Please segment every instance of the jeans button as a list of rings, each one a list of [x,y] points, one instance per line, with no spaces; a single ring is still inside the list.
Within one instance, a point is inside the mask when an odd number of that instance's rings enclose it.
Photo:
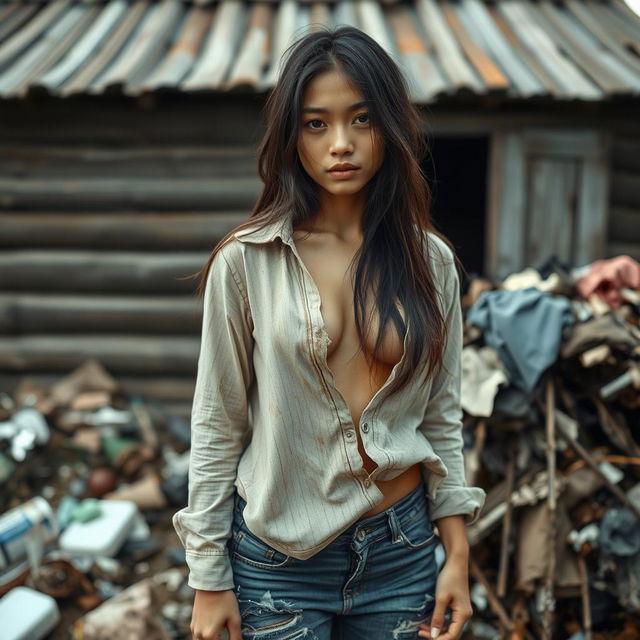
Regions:
[[[366,535],[364,530],[359,530],[356,535],[357,539],[360,541],[361,541],[365,538],[365,534]]]

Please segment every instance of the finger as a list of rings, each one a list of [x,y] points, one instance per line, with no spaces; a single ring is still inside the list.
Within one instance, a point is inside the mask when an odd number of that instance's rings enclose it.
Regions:
[[[446,630],[446,633],[440,633],[438,640],[458,640],[463,628],[463,623],[459,622],[455,622],[450,624]]]
[[[418,633],[419,637],[431,639],[431,631],[432,627],[428,624],[424,624],[420,626]],[[439,631],[438,640],[443,640],[444,636],[442,635],[447,631],[447,627],[445,624]]]
[[[439,640],[457,640],[461,634],[465,623],[470,617],[470,615],[465,615],[457,614],[454,612],[451,620],[445,634],[439,636]]]
[[[441,599],[436,599],[435,607],[431,618],[430,627],[430,632],[431,638],[438,638],[443,628],[446,609],[449,599]]]

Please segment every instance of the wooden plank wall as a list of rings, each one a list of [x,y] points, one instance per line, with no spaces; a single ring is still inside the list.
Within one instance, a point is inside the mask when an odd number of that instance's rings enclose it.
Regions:
[[[194,295],[195,281],[186,277],[200,268],[220,236],[247,217],[260,190],[255,153],[261,134],[262,96],[228,93],[190,98],[171,94],[147,97],[138,102],[116,96],[62,100],[40,99],[0,103],[0,390],[11,391],[23,374],[49,385],[89,357],[98,357],[128,391],[144,393],[162,400],[186,418],[190,413],[199,344],[201,307]],[[640,133],[623,111],[606,116],[591,113],[581,124],[613,132],[606,255],[628,253],[640,260]],[[445,109],[435,119],[434,134],[490,134],[504,130],[505,115],[489,110],[480,114],[475,106],[472,111],[453,114]],[[576,126],[576,113],[561,115],[550,112],[537,117],[532,111],[509,115],[510,126],[523,130],[532,126]],[[539,220],[531,226],[535,236],[545,231]],[[548,184],[564,193],[552,174]],[[550,173],[545,167],[533,167],[534,172]],[[524,172],[515,178],[525,182]]]
[[[614,136],[611,152],[611,188],[609,198],[610,210],[608,235],[607,256],[612,257],[618,255],[627,254],[640,262],[640,132],[617,131]]]
[[[493,136],[489,203],[488,248],[487,273],[499,279],[527,267],[540,265],[553,256],[570,265],[581,266],[604,255],[607,244],[607,185],[609,173],[608,134],[595,128],[525,126],[498,132]]]
[[[0,199],[0,390],[12,391],[23,375],[49,385],[90,357],[98,358],[129,392],[138,392],[159,399],[186,419],[190,412],[200,339],[201,305],[194,292],[197,280],[187,277],[201,268],[215,243],[229,229],[246,219],[262,187],[257,175],[255,118],[233,117],[199,110],[188,128],[188,113],[168,109],[163,118],[155,111],[145,124],[137,108],[118,104],[110,114],[100,105],[76,116],[53,109],[38,122],[8,111],[8,120],[0,118]],[[104,127],[92,127],[102,116]]]

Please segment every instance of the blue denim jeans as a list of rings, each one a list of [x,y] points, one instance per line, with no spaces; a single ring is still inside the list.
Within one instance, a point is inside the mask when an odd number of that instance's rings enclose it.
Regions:
[[[388,640],[417,639],[418,626],[429,621],[435,602],[435,589],[438,572],[435,554],[437,543],[429,513],[424,480],[418,487],[382,512],[356,521],[327,546],[306,561],[293,558],[267,545],[247,528],[242,515],[245,502],[236,492],[230,553],[236,593],[242,619],[242,640]]]

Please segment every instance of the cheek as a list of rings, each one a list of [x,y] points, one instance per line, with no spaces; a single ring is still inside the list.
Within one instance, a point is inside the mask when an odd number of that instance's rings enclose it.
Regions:
[[[318,162],[316,160],[317,153],[314,144],[309,142],[308,140],[303,140],[298,145],[298,154],[303,165],[306,170],[316,170]]]
[[[303,167],[308,171],[309,165],[307,155],[307,150],[305,145],[299,142],[297,146],[297,150],[298,156]]]

